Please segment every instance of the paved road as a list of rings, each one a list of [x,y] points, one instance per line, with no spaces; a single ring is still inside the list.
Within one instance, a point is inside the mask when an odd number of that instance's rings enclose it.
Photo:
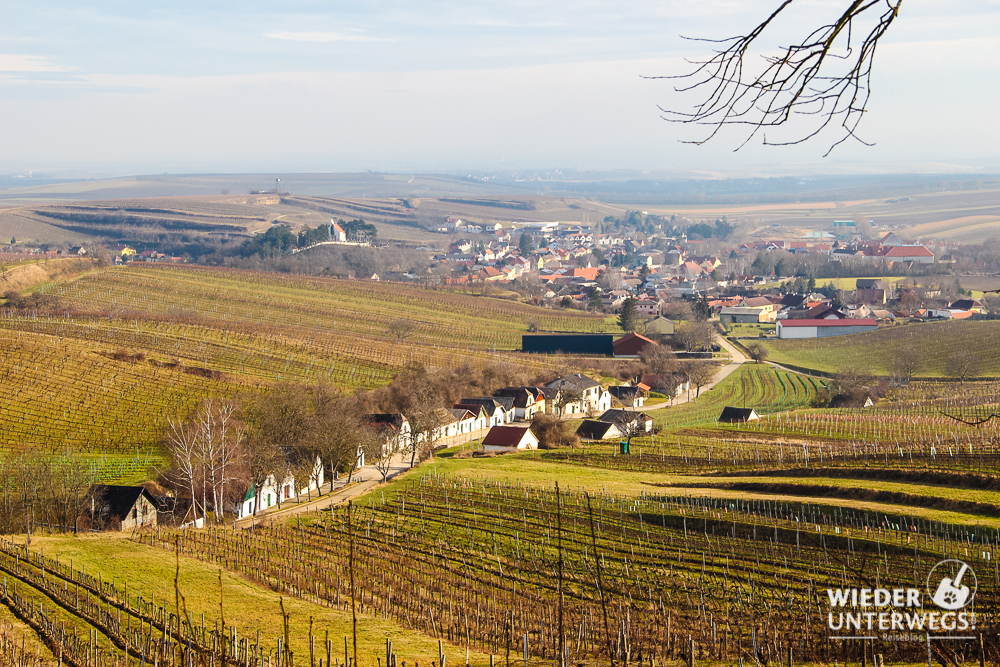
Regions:
[[[736,370],[749,359],[734,346],[724,339],[716,335],[715,340],[730,356],[730,362],[720,368],[711,382],[701,388],[702,392],[710,390]],[[634,411],[648,412],[685,404],[696,399],[697,390],[685,393],[674,399],[672,403],[666,402],[655,405],[627,409]]]

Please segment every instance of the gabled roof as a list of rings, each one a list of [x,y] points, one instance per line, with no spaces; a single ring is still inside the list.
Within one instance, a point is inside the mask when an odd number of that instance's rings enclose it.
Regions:
[[[153,498],[143,486],[126,486],[95,484],[90,486],[89,493],[95,501],[95,510],[100,514],[121,519],[125,519],[141,496],[145,495],[152,504]]]
[[[773,305],[773,303],[767,296],[761,296],[759,297],[752,297],[743,299],[744,307],[753,308],[765,307]]]
[[[516,447],[522,440],[530,429],[527,425],[523,427],[517,426],[502,426],[498,425],[492,427],[481,443],[485,446]]]
[[[440,407],[435,409],[431,413],[438,426],[441,426],[456,422],[460,419],[454,415],[452,410]]]
[[[511,398],[513,402],[513,407],[524,408],[534,404],[540,400],[544,400],[544,395],[540,389],[536,387],[507,387],[496,390],[493,397],[502,397]]]
[[[642,335],[635,333],[629,333],[614,341],[613,347],[617,348],[621,345],[630,343],[633,341],[641,341],[658,347],[658,343]]]
[[[801,307],[805,298],[805,296],[801,294],[788,293],[783,296],[779,304],[786,307],[796,308]]]
[[[621,433],[609,434],[612,429],[618,430],[616,425],[610,422],[595,420],[584,420],[577,429],[576,434],[579,437],[588,440],[601,440],[609,437],[617,437]]]
[[[983,304],[976,300],[968,299],[960,299],[949,305],[949,309],[958,309],[969,310],[975,307],[983,308]]]
[[[730,406],[726,406],[720,416],[718,421],[723,422],[742,422],[759,419],[759,417],[753,408],[743,408]]]
[[[651,418],[645,413],[631,411],[620,409],[609,409],[602,414],[598,419],[601,421],[619,424],[627,424],[638,421],[647,421]]]
[[[364,415],[364,420],[373,425],[391,427],[396,430],[400,430],[407,421],[405,417],[400,413],[372,413]]]
[[[547,384],[546,388],[559,388],[570,387],[581,390],[599,386],[601,384],[584,375],[578,373],[572,375],[561,377]]]
[[[608,386],[609,393],[613,396],[620,399],[624,397],[627,398],[631,398],[641,393],[642,390],[638,386],[618,385]]]
[[[478,397],[474,398],[461,398],[461,405],[479,405],[483,407],[487,415],[492,416],[495,414],[498,408],[502,408],[505,412],[511,409],[504,404],[509,402],[512,408],[513,399],[510,397]]]
[[[476,419],[477,414],[467,409],[463,408],[453,408],[448,410],[456,419],[458,421],[463,421],[467,419]]]
[[[881,255],[888,258],[899,257],[909,257],[913,256],[920,257],[933,257],[933,253],[928,249],[920,244],[913,246],[891,246]]]
[[[832,315],[839,319],[844,318],[844,314],[837,309],[827,304],[820,304],[809,309],[806,313],[804,319],[830,319],[831,314]]]
[[[464,410],[471,412],[477,419],[481,415],[486,416],[485,408],[480,404],[457,403],[453,405],[453,409]]]

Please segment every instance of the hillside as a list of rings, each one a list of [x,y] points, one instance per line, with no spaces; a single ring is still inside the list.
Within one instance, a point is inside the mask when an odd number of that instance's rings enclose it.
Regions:
[[[983,377],[1000,377],[1000,321],[946,321],[891,327],[867,333],[819,339],[766,341],[770,361],[826,372],[834,372],[847,367],[865,368],[876,374],[889,375],[893,358],[901,350],[915,348],[920,354],[921,366],[916,375],[923,377],[946,377],[949,357],[960,351],[970,350],[980,358],[980,370],[976,375]]]
[[[8,311],[0,320],[0,416],[0,448],[39,446],[54,452],[69,450],[127,455],[155,449],[167,418],[184,415],[203,398],[256,390],[281,381],[310,382],[325,380],[348,391],[387,384],[397,371],[409,363],[449,367],[503,362],[536,373],[555,362],[515,352],[530,319],[543,329],[601,331],[614,328],[602,318],[577,312],[564,312],[450,290],[362,281],[294,277],[260,272],[138,264],[97,270],[47,290],[57,304],[50,314]]]

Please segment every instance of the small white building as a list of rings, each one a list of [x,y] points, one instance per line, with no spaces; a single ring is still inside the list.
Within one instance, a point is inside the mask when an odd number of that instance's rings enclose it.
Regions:
[[[776,326],[777,338],[782,339],[796,339],[825,337],[854,334],[878,330],[877,320],[873,319],[786,319],[777,321]]]
[[[521,450],[537,449],[539,443],[538,439],[527,426],[502,426],[493,426],[484,438],[482,442],[485,451],[502,452],[511,452]]]
[[[286,476],[279,488],[274,474],[270,474],[259,488],[252,484],[242,502],[237,505],[235,512],[237,518],[241,518],[255,514],[258,509],[263,510],[279,505],[279,501],[287,500],[296,496],[296,483],[293,475]],[[298,495],[305,494],[317,489],[325,482],[325,469],[318,456],[307,484],[299,487]],[[364,465],[362,460],[359,465]]]

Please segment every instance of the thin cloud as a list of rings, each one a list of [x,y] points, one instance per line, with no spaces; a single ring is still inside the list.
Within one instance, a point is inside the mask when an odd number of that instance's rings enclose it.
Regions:
[[[389,42],[396,41],[393,39],[376,37],[360,34],[333,32],[295,32],[283,31],[281,32],[266,33],[265,37],[275,39],[291,41],[323,43],[342,41],[347,42]]]
[[[44,56],[20,54],[0,54],[0,71],[7,72],[68,72],[75,71],[75,68],[67,67],[59,64],[49,57]]]

